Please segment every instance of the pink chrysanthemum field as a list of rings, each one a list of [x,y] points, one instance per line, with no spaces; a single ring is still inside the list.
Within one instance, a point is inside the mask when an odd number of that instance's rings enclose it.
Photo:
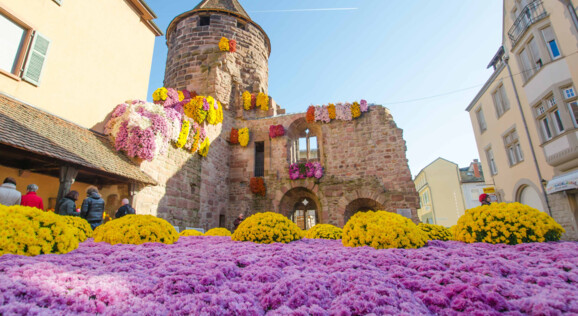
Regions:
[[[578,314],[578,242],[529,243],[515,246],[432,241],[424,248],[376,250],[368,247],[354,248],[343,247],[340,240],[320,240],[306,239],[286,244],[258,244],[250,242],[234,242],[228,237],[181,237],[176,244],[112,245],[90,241],[81,244],[78,249],[64,255],[44,255],[33,257],[6,255],[0,256],[0,315],[63,315],[68,314],[149,315],[364,315],[372,313],[378,315],[549,315]]]

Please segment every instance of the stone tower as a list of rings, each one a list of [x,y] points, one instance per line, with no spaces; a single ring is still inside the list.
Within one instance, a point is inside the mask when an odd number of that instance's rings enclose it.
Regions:
[[[253,21],[237,0],[204,0],[192,10],[184,13],[173,19],[166,32],[168,51],[164,83],[166,87],[195,91],[200,94],[214,96],[227,108],[235,108],[229,106],[240,104],[242,92],[246,90],[253,92],[268,92],[268,61],[271,50],[270,40],[262,28]],[[224,53],[219,50],[218,43],[222,37],[237,40],[237,53]]]

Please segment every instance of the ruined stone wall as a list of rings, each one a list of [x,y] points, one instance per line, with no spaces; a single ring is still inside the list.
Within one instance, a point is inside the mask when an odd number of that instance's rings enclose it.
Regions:
[[[397,128],[389,111],[381,106],[374,106],[359,119],[349,122],[334,121],[328,124],[322,123],[304,123],[304,114],[285,115],[269,118],[236,121],[237,128],[249,127],[251,134],[251,140],[248,147],[232,146],[231,157],[229,218],[234,219],[239,212],[251,213],[270,210],[288,215],[291,206],[281,202],[283,198],[290,190],[299,188],[316,196],[321,207],[319,218],[320,222],[343,226],[347,205],[355,205],[362,201],[372,201],[371,206],[382,205],[384,210],[395,212],[399,209],[410,209],[412,219],[417,222],[418,195],[415,190],[405,154],[406,148],[401,129]],[[291,136],[270,139],[268,135],[269,125],[282,124],[287,130],[299,124],[306,124],[310,130],[317,130],[321,155],[320,160],[325,168],[324,178],[318,180],[290,180],[288,174],[289,159],[288,150]],[[265,180],[267,188],[267,198],[262,198],[250,193],[249,182],[254,173],[255,141],[265,143]]]
[[[238,17],[215,13],[210,14],[210,26],[198,26],[201,15],[210,13],[198,12],[181,20],[167,37],[168,52],[164,83],[165,87],[195,91],[203,95],[212,95],[222,102],[226,108],[238,101],[243,91],[247,90],[253,92],[268,92],[268,65],[269,49],[266,36],[261,30],[250,23],[246,23],[245,30],[237,27]],[[219,41],[223,36],[238,41],[236,53],[221,52],[218,46]]]

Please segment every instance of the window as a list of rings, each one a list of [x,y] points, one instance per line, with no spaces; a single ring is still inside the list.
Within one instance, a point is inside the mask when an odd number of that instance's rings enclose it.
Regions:
[[[557,134],[561,134],[564,130],[564,128],[561,117],[559,109],[555,109],[552,113],[552,118]]]
[[[498,115],[498,117],[501,117],[508,109],[509,111],[509,103],[506,96],[504,87],[502,84],[492,95],[494,102],[495,107]]]
[[[484,132],[487,128],[487,127],[484,115],[480,105],[480,107],[476,112],[476,114],[478,122],[481,132]]]
[[[492,175],[496,175],[498,172],[496,164],[494,158],[493,152],[491,148],[490,148],[486,150],[486,156],[488,160],[489,168],[490,166],[490,171]]]
[[[549,119],[547,116],[540,120],[540,124],[542,128],[543,136],[545,141],[550,140],[552,137],[552,133],[550,128]]]
[[[552,27],[548,27],[542,30],[542,35],[548,49],[551,59],[554,60],[560,57],[560,53],[557,42],[556,41]]]
[[[527,49],[523,49],[518,56],[521,64],[522,72],[525,81],[527,81],[534,73],[534,69],[532,65],[531,66],[530,58],[528,55],[528,51]]]
[[[297,156],[298,161],[304,161],[315,160],[319,159],[318,141],[316,136],[311,134],[307,128],[303,133],[301,137],[294,143],[296,148]],[[297,161],[292,161],[292,163],[297,162]]]
[[[246,24],[238,20],[237,23],[237,28],[241,29],[242,30],[246,30]]]
[[[578,128],[578,102],[574,101],[575,102],[568,103],[568,107],[575,127]]]
[[[523,153],[520,146],[519,142],[519,138],[516,130],[513,130],[504,137],[504,142],[509,160],[510,166],[513,166],[523,161]]]
[[[543,140],[547,141],[551,139],[556,135],[562,134],[565,130],[563,121],[563,117],[564,113],[561,113],[559,107],[558,109],[556,98],[551,94],[536,106],[536,111],[537,119],[539,122],[540,128],[542,132]]]
[[[563,94],[565,99],[569,99],[575,97],[576,97],[576,95],[573,87],[563,88]]]
[[[534,63],[532,64],[536,71],[540,69],[543,65],[542,60],[540,56],[539,49],[537,45],[536,41],[533,37],[529,42],[528,45],[529,50],[530,48],[530,53],[532,60],[530,60]]]
[[[265,156],[264,149],[264,142],[255,142],[255,169],[254,173],[255,177],[263,177],[264,175],[264,160]]]
[[[26,81],[35,85],[39,85],[49,47],[50,41],[32,28],[6,11],[0,9],[0,48],[0,72],[16,79],[21,78]],[[25,56],[28,50],[28,57]]]
[[[199,26],[209,26],[210,24],[210,16],[201,16],[199,22]]]

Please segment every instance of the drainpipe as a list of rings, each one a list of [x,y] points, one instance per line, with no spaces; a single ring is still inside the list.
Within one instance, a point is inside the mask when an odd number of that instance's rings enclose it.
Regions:
[[[519,110],[523,120],[524,130],[525,128],[526,135],[530,144],[530,148],[535,167],[537,172],[539,185],[541,188],[543,196],[546,202],[548,214],[552,216],[549,200],[545,190],[544,185],[542,185],[542,180],[543,178],[538,164],[536,155],[531,137],[529,131],[526,119],[523,110],[519,96],[517,88],[515,84],[514,79],[509,63],[509,56],[505,56],[504,61],[507,67],[512,84],[514,89]]]

